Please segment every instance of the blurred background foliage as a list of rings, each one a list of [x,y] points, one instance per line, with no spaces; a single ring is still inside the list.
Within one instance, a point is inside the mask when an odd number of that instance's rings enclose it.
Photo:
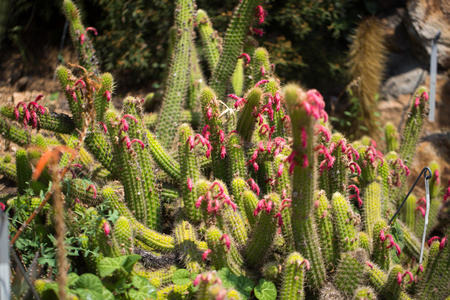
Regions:
[[[346,74],[346,60],[351,34],[356,25],[363,17],[382,13],[382,0],[265,0],[263,6],[268,13],[265,24],[259,25],[255,21],[255,27],[265,30],[263,37],[255,37],[259,44],[268,48],[278,75],[283,80],[296,81],[307,87],[319,89],[324,95],[338,94],[350,80]],[[167,63],[166,53],[169,29],[173,22],[174,0],[137,0],[133,1],[113,0],[78,0],[78,5],[84,12],[85,24],[98,28],[99,35],[93,40],[104,71],[111,71],[118,76],[118,84],[121,85],[121,75],[129,81],[132,77],[135,84],[151,81],[157,88],[161,82]],[[41,41],[59,45],[63,31],[64,23],[58,0],[0,0],[0,6],[3,12],[0,18],[0,34],[1,44],[10,43],[19,48],[25,62],[29,57],[29,44],[26,39],[35,26],[43,27],[48,38]],[[197,0],[197,6],[207,11],[219,35],[224,33],[237,0]],[[391,7],[404,5],[403,1],[391,1]],[[65,44],[71,44],[67,39]]]

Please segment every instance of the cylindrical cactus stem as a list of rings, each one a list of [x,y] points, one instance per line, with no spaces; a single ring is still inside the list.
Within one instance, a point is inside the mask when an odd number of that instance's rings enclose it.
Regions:
[[[224,38],[223,45],[223,50],[220,54],[219,60],[217,63],[211,78],[211,87],[220,98],[224,97],[225,95],[228,82],[232,75],[234,70],[234,69],[229,66],[235,66],[239,56],[240,56],[244,42],[244,39],[248,32],[250,23],[251,23],[255,7],[259,4],[260,0],[242,0],[239,4],[234,13]]]
[[[247,274],[243,267],[243,259],[241,255],[237,249],[233,239],[229,235],[225,234],[218,228],[212,225],[206,232],[206,238],[208,245],[209,249],[203,253],[203,259],[210,258],[212,262],[216,269],[220,269],[224,267],[229,268],[232,273],[238,276]]]
[[[348,167],[351,160],[351,155],[355,153],[352,152],[352,146],[348,144],[344,136],[340,133],[336,132],[331,136],[330,143],[330,155],[335,158],[334,163],[331,164],[330,160],[325,160],[325,162],[321,162],[324,164],[320,169],[325,176],[320,177],[327,177],[326,179],[328,190],[326,190],[327,196],[330,197],[336,192],[340,192],[343,196],[347,194],[348,182],[348,176],[349,174]],[[325,166],[330,164],[333,165],[329,168]]]
[[[190,273],[200,273],[203,268],[202,255],[199,251],[196,246],[196,235],[193,227],[189,222],[183,221],[180,223],[175,225],[175,248],[179,253],[183,253],[183,260],[185,265],[187,269]]]
[[[95,50],[89,36],[86,32],[93,31],[96,36],[97,32],[94,28],[89,27],[85,29],[81,21],[81,15],[79,11],[72,1],[68,0],[64,0],[63,5],[63,11],[69,23],[70,32],[73,44],[76,50],[80,64],[89,72],[93,72],[94,74],[98,74],[98,61],[95,55]]]
[[[32,124],[33,121],[28,117],[27,124],[31,124],[32,128],[43,129],[58,133],[69,134],[74,132],[75,128],[75,124],[73,119],[66,114],[51,112],[41,106],[42,111],[38,109],[34,108],[31,112],[34,114],[33,118],[36,123]],[[30,110],[25,110],[21,107],[15,108],[12,106],[8,105],[0,108],[0,114],[12,120],[16,120],[21,123],[24,123],[25,119],[25,114],[30,112]],[[16,113],[19,113],[17,118]]]
[[[227,152],[229,159],[229,173],[232,179],[233,178],[239,177],[244,178],[248,177],[247,176],[247,172],[246,161],[244,153],[243,144],[244,144],[240,136],[235,132],[231,132],[228,137],[227,146]]]
[[[146,220],[145,224],[151,229],[158,230],[161,224],[161,206],[159,197],[156,188],[155,183],[153,163],[148,146],[146,131],[141,116],[141,112],[142,108],[139,100],[132,97],[127,97],[124,101],[124,118],[127,117],[128,128],[127,132],[132,144],[131,148],[136,154],[136,160],[140,168],[142,187],[147,210],[146,215]]]
[[[376,300],[378,299],[377,294],[373,288],[369,286],[358,287],[354,292],[352,300]]]
[[[359,154],[359,159],[356,161],[359,166],[361,171],[359,177],[358,177],[360,182],[359,187],[362,193],[364,191],[366,186],[375,180],[377,175],[377,170],[380,164],[384,163],[383,162],[382,158],[378,155],[377,151],[374,147],[368,146],[358,146],[357,150]]]
[[[221,40],[216,31],[213,29],[212,24],[205,10],[199,9],[197,12],[197,26],[203,46],[204,53],[211,73],[213,72],[219,60],[220,51],[221,45]]]
[[[363,217],[364,218],[365,230],[369,235],[370,238],[374,238],[372,236],[375,222],[382,218],[382,210],[381,205],[382,189],[380,184],[376,182],[371,182],[366,188],[364,192]]]
[[[246,142],[250,142],[252,137],[254,128],[257,120],[256,115],[258,112],[262,99],[262,91],[259,87],[255,87],[248,92],[244,97],[246,102],[239,116],[237,124],[236,129],[239,134],[244,140]]]
[[[253,192],[249,190],[247,190],[243,192],[242,197],[242,202],[246,217],[251,228],[256,224],[257,219],[254,215],[254,212],[257,207],[259,200],[257,195]]]
[[[237,61],[235,69],[231,78],[231,82],[233,89],[234,94],[239,97],[243,96],[244,90],[244,59],[240,57]]]
[[[391,204],[389,203],[388,199],[391,199],[390,194],[392,193],[391,189],[392,181],[391,183],[390,171],[390,167],[388,161],[386,157],[383,158],[383,163],[379,166],[378,171],[379,175],[381,176],[382,192],[381,204],[382,212],[382,216],[386,216],[386,214]]]
[[[157,269],[159,270],[153,271],[147,271],[147,270],[135,267],[132,273],[142,277],[143,277],[149,280],[150,284],[154,285],[156,288],[160,288],[161,286],[166,285],[172,282],[172,277],[174,273],[178,269],[176,266],[172,265],[167,268]]]
[[[420,280],[418,288],[419,292],[419,299],[443,299],[450,294],[450,286],[449,282],[450,274],[450,254],[448,240],[448,235],[440,241],[438,240],[431,243],[430,248],[427,265],[425,267],[425,272],[423,276]],[[447,234],[450,232],[447,229]]]
[[[101,196],[97,194],[97,187],[91,181],[83,179],[76,178],[72,179],[66,180],[62,182],[62,189],[66,196],[67,196],[73,200],[79,201],[87,205],[95,207],[102,202]]]
[[[390,270],[388,274],[387,282],[384,286],[384,290],[383,294],[388,295],[396,299],[400,299],[400,295],[402,291],[403,279],[403,275],[404,271],[401,265],[394,265]],[[412,282],[412,277],[411,280]]]
[[[280,198],[276,193],[271,193],[258,203],[258,205],[254,212],[255,215],[258,215],[258,221],[253,229],[251,237],[248,242],[244,251],[244,256],[249,265],[254,266],[259,266],[264,262],[264,257],[268,254],[268,250],[272,244],[277,230],[277,226],[280,225],[280,220],[282,220],[281,214],[279,210],[281,202]]]
[[[377,265],[370,262],[366,262],[365,270],[369,277],[369,281],[374,288],[378,292],[388,299],[392,299],[411,300],[411,299],[406,293],[401,290],[401,284],[405,281],[410,281],[412,277],[409,277],[407,272],[403,272],[403,268],[399,265],[395,265],[391,270],[388,275],[380,269]]]
[[[385,271],[389,270],[391,260],[388,247],[390,243],[390,239],[387,237],[390,233],[389,228],[384,220],[379,219],[374,223],[372,239],[373,239],[373,245],[372,260]]]
[[[193,39],[190,40],[191,44],[190,49],[191,53],[190,58],[190,70],[189,83],[189,87],[187,95],[186,107],[191,110],[198,110],[199,105],[198,100],[199,102],[199,95],[201,91],[206,84],[206,83],[199,61],[199,57],[197,51],[196,45]]]
[[[134,245],[133,240],[134,242],[134,237],[132,225],[128,219],[124,216],[120,216],[116,221],[114,225],[114,235],[122,255],[132,254]]]
[[[295,85],[289,85],[285,87],[285,99],[292,125],[293,141],[292,152],[288,159],[290,164],[289,171],[293,173],[292,186],[292,225],[295,243],[295,248],[299,251],[310,261],[312,270],[307,274],[307,278],[310,284],[316,289],[320,289],[325,282],[325,268],[321,251],[319,245],[318,236],[312,216],[315,203],[314,192],[317,182],[317,173],[315,167],[315,152],[314,154],[315,143],[314,124],[320,118],[326,118],[327,116],[324,110],[324,104],[322,96],[316,90],[305,92]]]
[[[21,195],[25,195],[27,189],[30,185],[31,181],[32,170],[31,165],[28,159],[26,150],[22,149],[18,149],[16,153],[16,160],[17,180],[18,194]]]
[[[182,285],[170,285],[166,286],[163,288],[158,290],[156,300],[177,299],[183,299],[189,292],[188,293],[188,288],[192,285],[190,281],[188,284]]]
[[[178,154],[181,173],[181,187],[185,211],[189,219],[193,222],[199,222],[201,219],[201,211],[196,208],[197,195],[194,183],[198,181],[200,174],[198,166],[196,154],[193,150],[194,136],[194,132],[188,124],[182,124],[178,129]]]
[[[281,283],[282,277],[282,271],[283,267],[279,262],[275,261],[273,261],[266,263],[262,268],[262,273],[264,278],[273,282],[276,284]]]
[[[319,191],[321,192],[316,192],[316,198],[314,214],[317,226],[319,233],[319,238],[323,256],[324,262],[327,270],[333,269],[337,264],[339,256],[339,251],[338,244],[334,236],[334,232],[332,216],[332,208],[328,200],[324,191]]]
[[[29,132],[19,128],[10,122],[4,119],[5,118],[0,118],[0,133],[4,139],[11,141],[16,144],[20,146],[24,146],[29,144],[31,142],[32,138]]]
[[[358,250],[342,253],[341,257],[335,276],[334,280],[335,286],[345,294],[352,295],[354,291],[364,280],[363,274],[367,257],[365,250],[361,249],[356,249]]]
[[[270,105],[269,110],[272,109],[273,118],[269,113],[269,126],[275,128],[275,130],[272,134],[272,138],[280,137],[286,139],[286,129],[288,125],[285,121],[284,103],[281,94],[280,84],[278,79],[271,77],[273,78],[269,78],[269,82],[265,83],[264,90],[267,95],[268,100],[267,105]]]
[[[85,141],[84,142],[87,148],[92,154],[108,171],[117,176],[117,168],[114,162],[113,157],[111,146],[107,140],[105,134],[100,131],[104,129],[99,129],[98,126],[92,126],[89,131],[86,135]]]
[[[159,167],[173,179],[178,182],[182,181],[181,180],[181,174],[180,167],[178,163],[175,159],[171,158],[169,154],[165,150],[153,134],[148,130],[145,131],[147,136],[149,149],[152,156],[155,161]]]
[[[82,100],[80,94],[74,90],[74,85],[76,81],[76,78],[69,69],[63,66],[58,66],[56,70],[56,76],[58,79],[62,88],[64,91],[72,114],[72,118],[77,128],[82,128],[83,124],[83,120],[82,111],[83,113],[82,104]],[[72,3],[68,0],[67,0],[66,3]]]
[[[372,239],[370,239],[368,234],[365,232],[362,231],[358,232],[358,247],[363,249],[370,255],[372,254],[373,250],[373,246]]]
[[[412,231],[413,232],[417,232],[415,231],[416,223],[416,219],[417,213],[418,213],[416,209],[417,207],[417,199],[415,195],[411,194],[410,194],[407,199],[403,209],[402,209],[404,213],[403,218],[408,229]],[[421,232],[423,232],[423,225],[420,231]]]
[[[175,134],[178,127],[177,123],[180,116],[180,112],[188,90],[190,69],[191,44],[193,25],[194,22],[193,13],[194,8],[190,0],[178,0],[176,4],[178,8],[175,14],[175,26],[180,35],[177,38],[171,65],[170,66],[163,104],[157,128],[157,135],[162,145],[166,148],[170,148]]]
[[[403,223],[399,221],[400,226],[403,233],[404,245],[405,243],[403,250],[409,256],[414,258],[418,261],[420,257],[420,253],[421,245],[420,241],[416,235],[415,234],[415,233],[408,229]],[[428,255],[428,251],[425,247],[423,256],[425,257]]]
[[[224,127],[220,118],[219,104],[216,95],[212,89],[206,86],[202,91],[200,97],[202,108],[203,117],[205,124],[202,135],[206,138],[205,135],[209,135],[209,146],[206,142],[205,145],[208,147],[207,152],[207,157],[211,156],[213,164],[213,169],[214,177],[224,181],[228,179],[227,173],[228,167],[226,162],[226,158],[225,154],[222,150],[226,150],[225,145]]]
[[[232,180],[232,184],[231,184],[233,200],[240,209],[243,218],[244,218],[245,222],[247,222],[247,217],[244,212],[243,207],[243,192],[247,190],[248,190],[247,184],[244,179],[240,177],[237,177]]]
[[[270,77],[272,72],[269,59],[270,59],[268,51],[264,48],[260,47],[254,50],[256,51],[253,54],[252,59],[250,63],[250,65],[252,69],[252,76],[254,83],[256,83],[268,77]]]
[[[159,250],[163,252],[168,252],[174,250],[174,239],[170,236],[163,234],[147,228],[141,223],[137,220],[116,193],[114,189],[109,186],[104,186],[101,191],[101,195],[103,199],[111,204],[111,206],[118,210],[120,215],[126,217],[131,223],[133,227],[136,237],[142,240],[149,246],[155,249]]]
[[[141,222],[145,224],[147,223],[147,204],[145,200],[145,196],[142,182],[143,176],[141,168],[135,155],[131,147],[133,143],[131,141],[128,135],[124,131],[128,126],[123,125],[127,122],[125,119],[119,120],[116,114],[112,111],[108,110],[105,115],[107,121],[108,131],[113,147],[113,157],[115,164],[118,168],[117,173],[122,184],[123,184],[126,204],[134,213],[135,217]]]
[[[399,145],[398,137],[398,133],[396,128],[394,124],[391,122],[387,122],[384,129],[386,144],[386,153],[390,152],[391,151],[398,151]]]
[[[334,224],[338,239],[339,248],[341,253],[354,250],[357,248],[357,232],[355,226],[360,221],[359,216],[352,210],[348,201],[348,200],[338,192],[333,195],[331,203],[333,207]]]
[[[95,117],[97,122],[104,122],[104,117],[105,113],[109,106],[114,89],[115,85],[113,75],[110,73],[103,73],[100,78],[101,87],[96,94],[94,101],[94,105],[96,114]]]
[[[99,249],[104,256],[109,257],[117,257],[121,256],[121,253],[114,236],[111,230],[111,226],[106,219],[100,219],[96,227],[95,237],[99,247]]]
[[[282,285],[280,293],[280,299],[305,299],[304,282],[305,270],[307,273],[310,267],[309,262],[302,257],[298,252],[292,252],[287,258],[284,264],[284,268],[283,275]]]

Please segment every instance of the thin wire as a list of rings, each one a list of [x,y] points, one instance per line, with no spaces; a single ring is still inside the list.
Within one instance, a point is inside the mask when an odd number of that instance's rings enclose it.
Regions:
[[[424,173],[425,173],[424,176],[426,180],[427,180],[431,179],[432,175],[431,169],[428,167],[424,167],[421,172],[417,178],[406,196],[397,210],[394,215],[390,220],[388,224],[389,225],[391,225],[392,222],[401,209],[404,204],[409,196],[413,190],[418,181],[422,175]],[[426,171],[430,172],[429,173],[429,175],[426,174]],[[427,207],[428,209],[428,206]]]

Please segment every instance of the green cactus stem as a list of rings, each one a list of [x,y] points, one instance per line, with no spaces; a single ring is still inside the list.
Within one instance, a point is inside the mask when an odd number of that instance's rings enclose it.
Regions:
[[[258,87],[257,87],[250,90],[244,97],[246,102],[239,116],[237,124],[236,129],[239,134],[244,140],[246,142],[250,142],[252,137],[256,122],[256,115],[253,114],[258,111],[262,100],[262,90]]]
[[[231,81],[233,89],[234,94],[238,96],[238,97],[242,97],[244,92],[244,60],[241,58],[237,60],[237,62],[236,67],[231,78]]]
[[[334,236],[334,232],[332,216],[332,208],[326,196],[324,191],[316,192],[316,198],[314,214],[317,225],[319,231],[320,241],[324,262],[328,270],[332,269],[333,267],[337,265],[338,257],[338,244]]]
[[[228,137],[227,146],[227,154],[229,158],[229,174],[231,178],[241,177],[242,178],[247,178],[247,168],[245,164],[246,160],[244,155],[243,142],[242,138],[235,132],[231,132]]]
[[[372,287],[368,286],[363,286],[365,287],[360,287],[355,290],[352,300],[374,300],[378,299],[377,294]]]
[[[25,195],[28,187],[31,182],[31,178],[32,172],[31,165],[28,159],[26,150],[22,149],[18,149],[16,153],[16,160],[17,180],[18,194],[21,195]]]
[[[244,42],[244,38],[249,30],[249,27],[255,7],[259,4],[260,0],[242,0],[239,4],[235,11],[234,11],[232,19],[225,35],[223,43],[223,48],[218,61],[211,78],[210,85],[211,87],[219,98],[223,98],[226,93],[227,84],[233,73],[234,69],[228,66],[236,66],[237,60],[241,53]]]
[[[105,113],[109,106],[114,89],[115,85],[113,75],[110,73],[103,73],[100,78],[101,87],[96,94],[94,101],[94,105],[96,114],[95,116],[97,122],[104,122],[104,117]]]
[[[136,159],[141,171],[142,186],[147,209],[146,218],[146,225],[151,229],[159,229],[161,221],[161,213],[160,200],[156,189],[153,169],[153,162],[148,147],[145,146],[148,144],[146,133],[141,116],[141,112],[142,108],[139,100],[132,97],[127,97],[124,101],[124,110],[125,116],[128,115],[132,116],[138,122],[133,122],[132,119],[128,123],[129,127],[127,133],[132,141],[140,141],[143,143],[141,144],[136,143],[131,147],[136,154]]]
[[[150,131],[146,130],[149,148],[151,154],[153,158],[160,168],[174,180],[180,183],[181,179],[181,173],[179,163],[167,153],[159,142],[156,138]]]
[[[77,201],[81,201],[81,202],[90,206],[95,206],[102,202],[101,196],[97,194],[97,187],[91,181],[83,179],[75,178],[74,179],[70,179],[62,181],[62,189],[65,194],[73,200]]]
[[[282,285],[280,293],[280,299],[305,299],[304,284],[304,273],[308,271],[309,267],[309,262],[304,259],[299,253],[293,251],[287,258],[284,264],[284,268],[283,275]]]
[[[335,230],[337,234],[339,247],[341,253],[354,250],[357,248],[357,234],[355,226],[359,223],[359,216],[354,213],[350,206],[348,200],[338,192],[333,195],[331,202],[333,209],[334,222]]]
[[[335,286],[345,294],[352,295],[355,290],[359,285],[363,283],[364,279],[362,275],[364,271],[365,265],[366,260],[367,262],[367,255],[363,249],[358,249],[350,252],[342,253],[340,261],[336,273],[334,280]]]
[[[389,122],[387,122],[384,129],[385,133],[386,147],[386,153],[387,153],[391,151],[398,151],[399,147],[398,137],[398,133],[396,128],[393,123]]]
[[[386,271],[390,268],[391,259],[389,254],[389,250],[387,247],[390,243],[388,236],[390,232],[385,221],[380,219],[374,223],[372,239],[373,239],[373,249],[372,258],[373,262],[377,264],[382,269]]]
[[[3,138],[13,142],[18,145],[20,146],[24,146],[29,144],[32,140],[31,136],[29,132],[17,127],[10,122],[4,119],[5,118],[0,118],[0,132]]]
[[[266,255],[269,254],[267,250],[272,244],[276,233],[277,227],[282,219],[281,214],[278,210],[281,203],[280,197],[277,194],[273,193],[268,195],[258,203],[258,205],[254,212],[258,219],[244,252],[244,256],[249,265],[254,266],[258,266],[262,264]]]
[[[382,217],[381,199],[382,195],[382,189],[380,184],[376,182],[373,182],[367,186],[364,192],[364,204],[363,208],[364,210],[363,215],[365,227],[365,231],[368,233],[370,238],[374,238],[372,236],[375,222]]]
[[[196,235],[193,227],[189,222],[183,221],[175,226],[175,248],[179,253],[183,253],[183,260],[185,265],[187,269],[190,273],[200,273],[204,266],[202,261],[201,254],[196,246]]]
[[[94,48],[88,32],[93,31],[94,34],[97,35],[97,31],[91,27],[85,28],[81,21],[81,15],[79,11],[72,1],[68,0],[64,0],[63,5],[63,11],[66,17],[69,22],[69,27],[72,40],[74,47],[76,50],[80,64],[88,71],[86,72],[92,72],[97,75],[99,73],[98,66],[98,61],[95,55],[95,50]]]
[[[114,225],[114,235],[122,255],[132,254],[134,246],[133,240],[134,242],[134,237],[132,225],[128,219],[124,216],[120,216],[116,221]]]
[[[179,7],[176,11],[175,18],[175,24],[178,35],[167,81],[165,89],[163,105],[157,127],[157,136],[163,147],[170,148],[175,134],[178,127],[177,123],[179,119],[182,106],[188,91],[191,50],[190,50],[193,26],[194,21],[193,16],[193,8],[191,2],[187,0],[180,0],[175,4]]]
[[[117,175],[117,167],[113,159],[112,149],[110,144],[107,140],[105,134],[101,132],[103,128],[101,129],[97,126],[92,126],[86,135],[84,142],[87,148],[98,161],[110,172],[115,175]]]
[[[182,124],[178,129],[178,154],[180,161],[179,161],[181,172],[181,187],[185,211],[189,219],[193,222],[199,222],[201,219],[201,212],[196,208],[197,194],[194,183],[198,181],[200,175],[197,160],[196,154],[193,150],[195,136],[193,131],[188,124]]]
[[[118,210],[120,215],[126,217],[130,221],[132,225],[137,238],[138,238],[145,242],[146,244],[154,249],[157,249],[164,252],[168,252],[174,250],[174,239],[170,236],[162,234],[153,230],[147,228],[135,218],[129,209],[125,205],[122,200],[118,196],[113,188],[109,186],[106,186],[102,188],[100,195],[103,199],[111,204],[111,206]]]
[[[213,29],[212,24],[205,10],[199,9],[197,12],[197,28],[200,34],[200,37],[202,41],[203,47],[208,65],[212,74],[219,60],[220,50],[221,44],[221,40],[216,31]]]

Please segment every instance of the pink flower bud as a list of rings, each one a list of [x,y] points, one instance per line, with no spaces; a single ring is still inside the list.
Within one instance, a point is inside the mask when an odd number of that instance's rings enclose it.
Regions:
[[[308,158],[306,154],[304,154],[303,157],[303,163],[302,167],[305,168],[309,166]]]
[[[431,238],[427,241],[428,246],[430,247],[432,242],[435,240],[439,240],[440,242],[440,238],[437,236],[435,236]]]
[[[413,276],[411,272],[409,271],[407,271],[403,274],[403,278],[408,275],[409,275],[410,279],[411,280],[407,283],[410,284],[413,282]]]
[[[207,249],[202,255],[202,260],[205,261],[208,256],[212,251],[211,249]],[[202,275],[198,275],[196,279],[196,281],[198,277]],[[194,282],[194,286],[196,286],[195,284],[195,280]]]
[[[212,111],[213,113],[212,107],[209,107],[207,110],[207,111],[206,115],[208,120],[211,120],[212,116]]]
[[[229,236],[227,234],[223,234],[221,238],[220,237],[221,242],[222,240],[224,241],[227,248],[227,253],[230,249],[231,242]]]
[[[107,128],[106,124],[102,122],[98,122],[99,125],[101,125],[104,131],[105,134],[107,132]]]
[[[250,56],[246,53],[242,53],[238,58],[243,58],[243,57],[245,58],[247,62],[246,61],[247,66],[249,64],[251,59],[250,60]]]
[[[373,264],[369,262],[366,262],[367,265],[372,269],[373,269]]]
[[[85,29],[85,33],[89,31],[92,31],[93,32],[96,37],[97,35],[98,34],[96,29],[93,27],[88,27]]]
[[[301,264],[305,264],[306,268],[306,270],[309,270],[310,269],[310,265],[309,260],[305,259],[304,259]]]
[[[403,276],[402,275],[400,272],[398,272],[397,277],[397,283],[400,287],[402,280]]]
[[[265,32],[263,30],[255,28],[252,28],[251,31],[256,34],[260,36],[261,38],[262,36]]]
[[[193,183],[191,179],[192,178],[187,178],[187,186],[190,192],[192,192],[193,187]]]
[[[382,231],[381,229],[380,234],[380,239],[383,243],[386,239],[385,234],[383,229]]]
[[[442,238],[442,239],[440,243],[439,249],[442,250],[445,246],[447,241],[447,237],[446,237]]]
[[[111,92],[107,90],[107,91],[104,92],[103,96],[106,97],[107,101],[110,102],[111,98]]]
[[[79,84],[81,84],[84,89],[86,86],[85,82],[81,79],[80,79],[76,81],[74,85],[75,86]]]
[[[219,130],[218,134],[219,134],[220,143],[223,143],[225,139],[225,135],[223,131],[224,130]]]
[[[262,80],[255,84],[255,87],[257,87],[262,84],[264,84],[270,81],[268,80]]]
[[[20,114],[19,113],[18,109],[16,108],[14,108],[14,114],[17,122],[18,121],[19,121]]]
[[[264,66],[261,66],[260,71],[262,76],[266,75],[265,74],[265,70]]]
[[[4,210],[6,209],[5,204],[4,204],[0,202],[0,208],[2,211],[6,211]]]
[[[197,209],[201,206],[202,201],[204,200],[204,196],[203,195],[199,197],[196,202],[195,205]]]
[[[86,192],[90,191],[92,188],[93,192],[93,199],[96,199],[97,195],[97,191],[96,187],[92,184],[90,184],[86,190]]]
[[[282,163],[280,163],[278,168],[277,175],[279,177],[281,176],[284,168],[284,164]]]
[[[103,229],[106,236],[108,236],[109,235],[111,230],[108,222],[104,222],[103,225]]]
[[[79,40],[80,38],[80,43],[82,46],[85,40],[85,34],[83,33],[81,34]]]
[[[133,139],[131,142],[132,145],[135,141],[136,142],[140,144],[142,149],[146,148],[145,147],[145,145],[141,140],[137,139]]]

